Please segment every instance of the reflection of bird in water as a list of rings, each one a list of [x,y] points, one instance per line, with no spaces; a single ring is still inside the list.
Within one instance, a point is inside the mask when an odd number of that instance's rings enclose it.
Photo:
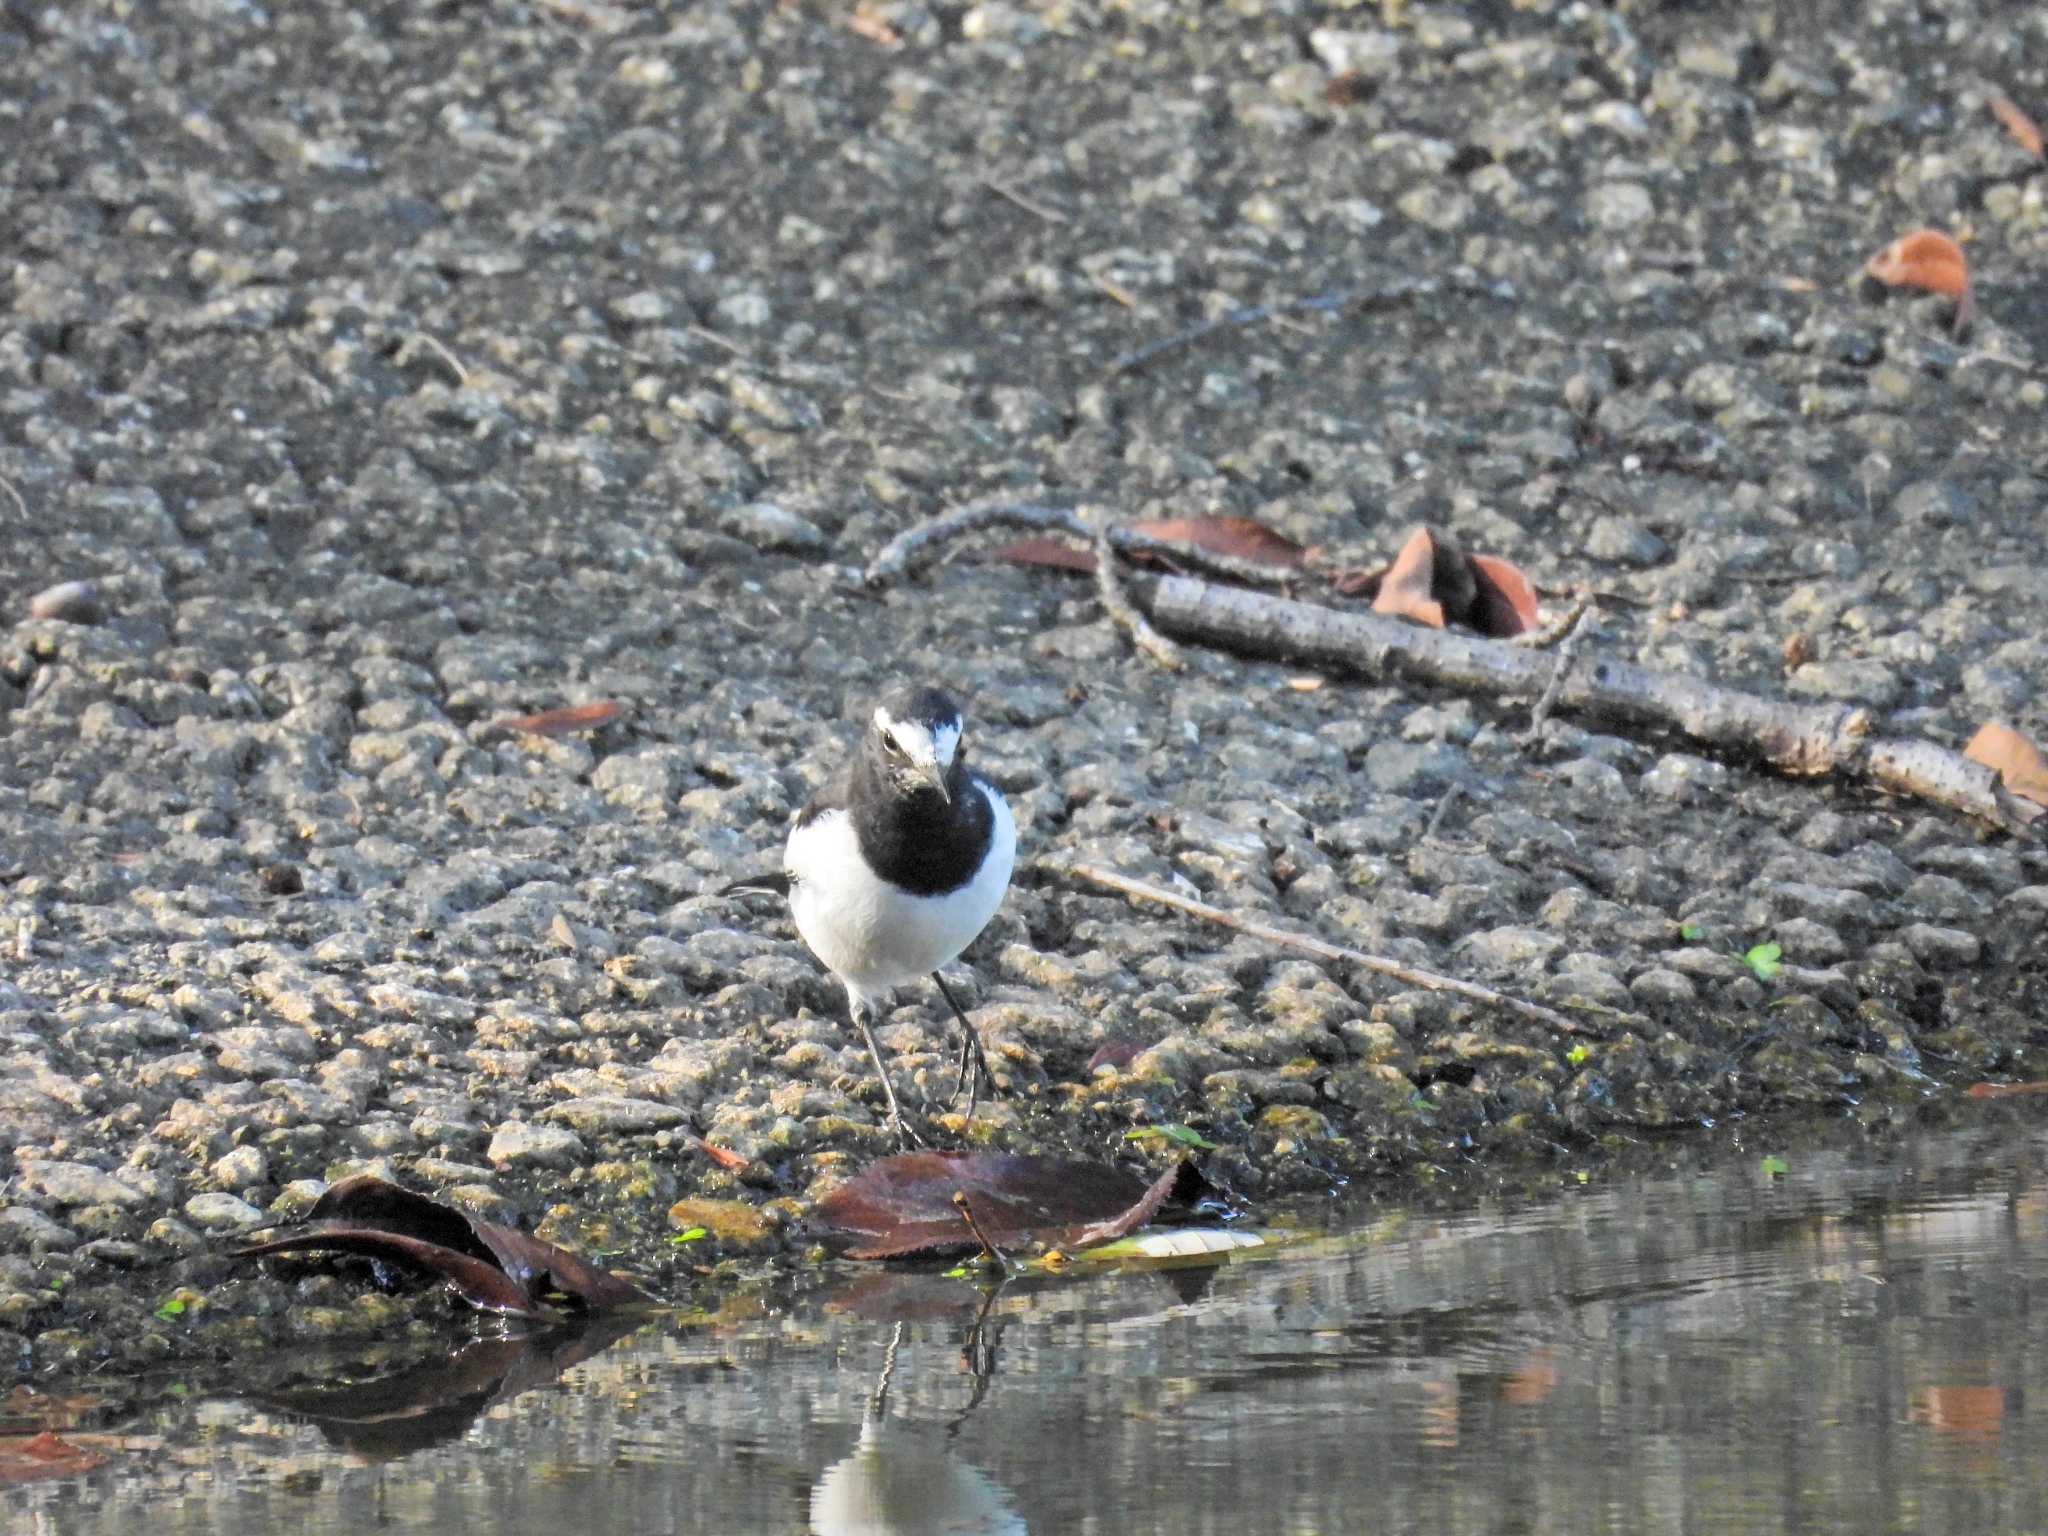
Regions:
[[[809,1530],[819,1536],[1023,1536],[1028,1529],[1006,1492],[985,1474],[948,1451],[942,1431],[888,1420],[885,1411],[889,1379],[901,1334],[900,1324],[890,1345],[880,1381],[864,1415],[859,1440],[852,1453],[825,1470],[811,1492]]]

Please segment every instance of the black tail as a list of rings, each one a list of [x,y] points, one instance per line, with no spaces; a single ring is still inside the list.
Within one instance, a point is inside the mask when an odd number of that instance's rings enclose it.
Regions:
[[[719,889],[715,894],[721,897],[750,892],[762,892],[787,896],[792,886],[787,872],[778,871],[749,877],[733,882]]]

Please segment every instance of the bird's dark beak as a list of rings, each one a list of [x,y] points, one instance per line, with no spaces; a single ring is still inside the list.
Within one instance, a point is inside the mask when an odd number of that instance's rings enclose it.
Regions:
[[[920,773],[936,791],[949,805],[951,801],[950,791],[946,781],[946,768],[936,762],[921,766]]]

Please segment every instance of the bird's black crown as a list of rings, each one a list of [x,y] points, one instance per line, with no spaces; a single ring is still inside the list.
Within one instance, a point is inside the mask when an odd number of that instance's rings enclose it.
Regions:
[[[877,714],[886,714],[892,721],[918,724],[935,733],[942,727],[951,726],[957,733],[962,723],[958,707],[944,690],[932,685],[921,685],[898,689],[885,696],[878,704]]]

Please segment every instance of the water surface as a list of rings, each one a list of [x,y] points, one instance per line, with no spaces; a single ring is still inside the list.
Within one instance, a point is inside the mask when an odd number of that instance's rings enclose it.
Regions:
[[[1214,1269],[1016,1281],[993,1295],[931,1269],[840,1265],[784,1310],[695,1326],[662,1321],[614,1342],[486,1338],[438,1372],[439,1406],[425,1409],[402,1379],[378,1402],[200,1400],[126,1427],[106,1468],[0,1495],[0,1524],[22,1533],[486,1531],[506,1536],[675,1532],[1672,1532],[1676,1533],[2048,1531],[2048,1461],[2043,1460],[2048,1299],[2048,1137],[2031,1118],[1998,1112],[1976,1127],[1903,1144],[1787,1152],[1782,1175],[1764,1165],[1765,1147],[1681,1150],[1652,1173],[1598,1174],[1544,1199],[1493,1199],[1446,1214],[1384,1202],[1332,1203],[1323,1234]]]

